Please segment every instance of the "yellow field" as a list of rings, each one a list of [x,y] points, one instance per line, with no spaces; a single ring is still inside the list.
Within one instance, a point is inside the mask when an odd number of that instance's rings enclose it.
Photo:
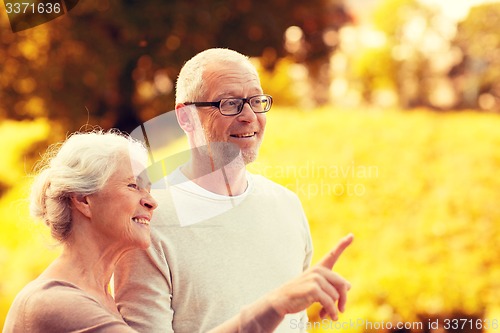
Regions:
[[[403,112],[333,112],[325,109],[312,113],[300,113],[291,109],[269,114],[269,127],[258,164],[267,176],[297,192],[301,198],[310,221],[317,261],[344,233],[353,232],[357,238],[339,263],[338,270],[353,283],[348,310],[341,320],[347,322],[415,321],[419,314],[451,316],[453,312],[495,319],[493,306],[500,295],[500,244],[500,179],[495,175],[500,166],[500,117],[473,113],[439,114],[422,111]],[[348,327],[352,331],[361,331],[365,329]],[[314,320],[315,309],[309,312]]]
[[[500,167],[500,116],[469,112],[438,114],[425,111],[404,112],[367,110],[345,111],[323,109],[312,112],[275,108],[268,115],[268,128],[258,161],[250,168],[299,193],[311,225],[316,261],[342,236],[349,232],[355,233],[355,241],[338,263],[336,270],[350,280],[353,285],[346,313],[341,316],[338,327],[326,321],[317,323],[323,330],[359,332],[372,330],[359,324],[373,323],[376,328],[383,322],[412,322],[426,316],[440,315],[442,319],[460,315],[488,320],[491,327],[500,316],[500,309],[497,305],[500,298],[500,244],[500,178],[495,174]],[[2,169],[2,183],[17,184],[0,199],[1,228],[0,233],[0,324],[3,319],[13,297],[26,282],[34,277],[57,253],[46,246],[52,242],[45,236],[39,236],[40,228],[34,228],[26,213],[26,203],[19,199],[27,194],[22,158],[15,163],[15,151],[8,151],[14,172]],[[27,142],[40,139],[33,135],[26,138],[18,131],[8,142]],[[311,307],[310,314],[311,320],[317,320],[317,307]],[[0,137],[5,142],[6,126],[1,126]]]

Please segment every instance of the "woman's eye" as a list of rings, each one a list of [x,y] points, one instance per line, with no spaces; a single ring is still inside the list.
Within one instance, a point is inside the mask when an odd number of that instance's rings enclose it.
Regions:
[[[137,184],[133,183],[132,183],[127,186],[135,189],[139,189],[139,186]]]

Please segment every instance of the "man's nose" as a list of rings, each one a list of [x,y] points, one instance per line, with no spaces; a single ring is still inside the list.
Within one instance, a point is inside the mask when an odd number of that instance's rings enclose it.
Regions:
[[[245,121],[250,122],[256,120],[257,117],[255,113],[250,106],[250,105],[249,101],[245,101],[242,107],[242,111],[241,112],[238,116],[238,119],[241,121]]]

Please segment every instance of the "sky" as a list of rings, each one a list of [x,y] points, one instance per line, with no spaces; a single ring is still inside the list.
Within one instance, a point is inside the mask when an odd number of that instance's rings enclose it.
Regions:
[[[464,19],[467,15],[470,8],[476,5],[485,3],[500,2],[500,0],[420,0],[420,2],[427,4],[433,5],[434,4],[440,7],[444,14],[449,17],[457,21]]]
[[[438,6],[443,12],[448,17],[455,21],[459,21],[466,17],[470,8],[483,3],[494,2],[500,3],[500,0],[420,0],[420,2],[430,5]],[[370,13],[382,0],[344,0],[347,7],[356,12],[356,16],[363,21],[368,20],[371,14]]]

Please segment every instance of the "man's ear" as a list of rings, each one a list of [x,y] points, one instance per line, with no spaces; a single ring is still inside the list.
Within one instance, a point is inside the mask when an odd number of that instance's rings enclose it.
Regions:
[[[83,195],[79,194],[73,194],[69,197],[74,207],[81,213],[88,218],[91,218],[91,213],[90,206],[88,200],[88,196]]]
[[[195,127],[192,116],[192,112],[191,107],[187,106],[186,105],[182,103],[178,103],[175,107],[175,111],[177,119],[178,122],[180,127],[186,132],[190,132],[194,131]]]

